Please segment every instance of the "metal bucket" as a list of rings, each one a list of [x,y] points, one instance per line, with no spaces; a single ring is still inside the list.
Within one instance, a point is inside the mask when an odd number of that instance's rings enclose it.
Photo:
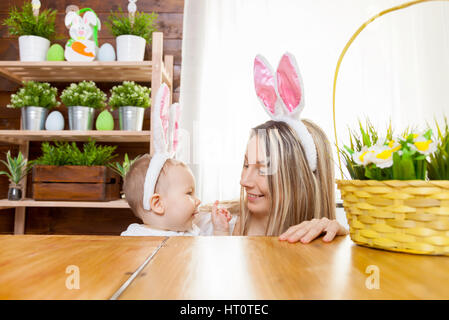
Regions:
[[[69,126],[70,130],[82,130],[84,131],[93,129],[94,108],[82,106],[69,106],[68,109]]]
[[[47,118],[48,109],[41,107],[28,106],[28,107],[21,107],[22,125],[22,130],[44,130],[45,126],[46,116]]]
[[[124,106],[119,108],[119,120],[120,130],[131,131],[142,131],[143,122],[144,118],[145,108],[139,107],[128,106]]]

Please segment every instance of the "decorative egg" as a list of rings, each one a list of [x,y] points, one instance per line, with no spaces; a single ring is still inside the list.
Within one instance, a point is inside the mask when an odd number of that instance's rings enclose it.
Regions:
[[[113,130],[114,128],[114,120],[112,114],[107,110],[103,110],[98,116],[96,122],[96,129],[104,131],[105,130]]]
[[[98,54],[98,60],[101,61],[114,61],[116,60],[116,56],[115,51],[112,45],[108,43],[104,43],[100,48]]]
[[[48,49],[47,54],[47,60],[50,61],[64,61],[64,50],[62,46],[58,44],[54,44]]]
[[[65,123],[63,115],[58,111],[52,111],[48,116],[45,123],[45,129],[48,130],[63,130],[64,128]]]

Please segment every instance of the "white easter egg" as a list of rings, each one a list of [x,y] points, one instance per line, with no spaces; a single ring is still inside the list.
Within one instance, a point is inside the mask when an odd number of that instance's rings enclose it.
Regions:
[[[63,130],[64,128],[64,118],[62,114],[58,111],[52,111],[48,116],[45,123],[45,129],[48,130]]]
[[[116,60],[116,56],[115,51],[112,45],[108,43],[104,43],[100,48],[98,54],[98,60],[101,61],[114,61]]]

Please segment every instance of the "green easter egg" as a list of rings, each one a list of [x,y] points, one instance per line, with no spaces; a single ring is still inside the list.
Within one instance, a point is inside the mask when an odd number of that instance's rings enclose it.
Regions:
[[[105,110],[98,115],[96,122],[96,129],[99,130],[113,130],[114,128],[114,120],[112,115],[109,111]]]
[[[64,50],[62,46],[58,44],[54,44],[48,49],[47,54],[47,60],[50,61],[64,61]]]

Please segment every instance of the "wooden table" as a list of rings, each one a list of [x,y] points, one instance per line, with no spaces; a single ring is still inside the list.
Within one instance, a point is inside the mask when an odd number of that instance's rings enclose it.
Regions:
[[[135,237],[73,236],[0,236],[0,299],[7,299],[182,299],[449,299],[449,257],[403,254],[367,248],[356,245],[348,237],[340,237],[332,243],[325,243],[318,239],[307,245],[282,242],[273,237]],[[67,265],[78,265],[80,273],[80,289],[67,290],[66,283],[69,276],[66,272]]]

